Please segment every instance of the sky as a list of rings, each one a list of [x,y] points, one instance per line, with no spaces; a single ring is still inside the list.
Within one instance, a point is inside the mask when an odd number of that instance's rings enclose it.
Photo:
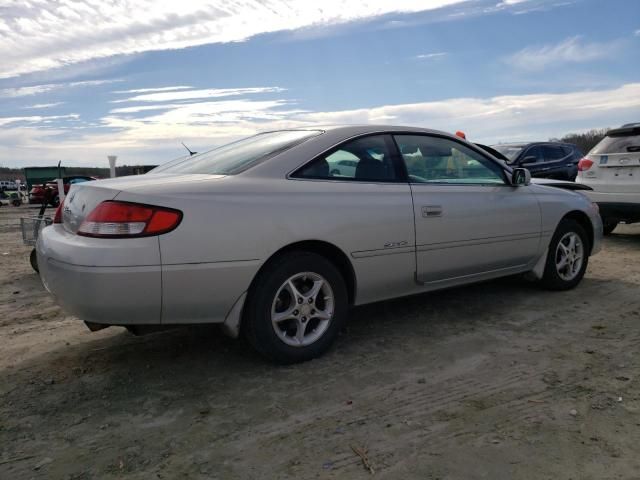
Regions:
[[[118,155],[118,164],[160,164],[185,153],[181,141],[198,152],[257,132],[281,128],[305,128],[313,125],[366,123],[419,126],[447,131],[464,130],[470,140],[485,143],[544,140],[570,133],[640,121],[640,0],[327,0],[316,2],[297,0],[117,0],[0,0],[0,167],[48,166],[59,161],[68,166],[108,166],[107,155]]]

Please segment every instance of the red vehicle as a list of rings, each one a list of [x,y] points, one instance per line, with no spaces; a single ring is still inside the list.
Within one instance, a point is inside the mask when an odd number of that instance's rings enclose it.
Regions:
[[[29,194],[29,204],[42,204],[45,198],[45,191],[48,189],[52,190],[50,198],[51,198],[50,204],[56,208],[59,204],[58,184],[54,179],[44,184],[38,184],[33,186]],[[86,176],[68,176],[63,178],[64,191],[66,195],[73,184],[96,180],[98,178]]]

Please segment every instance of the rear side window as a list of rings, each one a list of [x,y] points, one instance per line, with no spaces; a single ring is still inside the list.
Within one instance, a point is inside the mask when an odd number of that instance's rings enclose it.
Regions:
[[[300,169],[292,176],[296,178],[323,179],[351,181],[393,182],[399,180],[387,142],[387,138],[383,135],[373,135],[346,142],[335,149],[330,153],[314,160]]]
[[[280,153],[310,138],[323,133],[316,130],[291,130],[287,131],[278,131],[259,134],[219,147],[204,153],[178,159],[153,169],[148,173],[181,173],[230,175],[238,173],[267,158]]]
[[[548,145],[543,147],[543,153],[545,160],[549,161],[552,160],[558,160],[563,158],[567,155],[561,146]]]
[[[591,154],[614,154],[619,153],[640,152],[640,135],[635,135],[614,136],[607,136],[602,140],[592,149]]]

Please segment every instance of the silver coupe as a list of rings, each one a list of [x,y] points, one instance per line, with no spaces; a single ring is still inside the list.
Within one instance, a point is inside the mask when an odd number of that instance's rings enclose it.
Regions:
[[[42,229],[36,249],[43,283],[63,307],[95,329],[111,325],[126,326],[133,333],[185,324],[218,323],[233,337],[242,333],[257,350],[276,362],[290,363],[312,359],[328,349],[347,319],[349,307],[516,274],[526,274],[551,290],[573,289],[584,276],[589,257],[600,250],[602,226],[597,207],[579,192],[532,184],[528,170],[509,167],[475,145],[450,134],[421,128],[378,126],[342,126],[266,132],[161,166],[144,175],[74,184],[51,225]]]

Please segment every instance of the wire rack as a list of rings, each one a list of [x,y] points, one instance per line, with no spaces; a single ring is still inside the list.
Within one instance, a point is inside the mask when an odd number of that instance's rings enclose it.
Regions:
[[[37,241],[38,235],[42,228],[52,223],[51,218],[47,217],[32,216],[28,217],[20,217],[20,226],[22,234],[23,244],[31,246],[35,246]]]

